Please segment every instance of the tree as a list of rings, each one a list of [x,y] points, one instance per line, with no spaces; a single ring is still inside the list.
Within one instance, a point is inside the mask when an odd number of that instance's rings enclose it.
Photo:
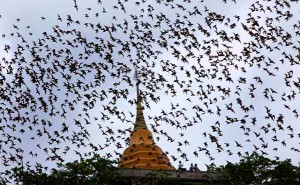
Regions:
[[[118,172],[117,168],[114,166],[115,162],[101,157],[99,155],[95,155],[95,156],[89,159],[82,159],[78,161],[69,162],[65,164],[59,163],[57,165],[58,169],[53,168],[50,174],[42,173],[43,172],[38,173],[33,170],[29,170],[23,171],[22,167],[14,168],[13,173],[16,180],[14,181],[18,184],[20,181],[25,185],[51,185],[55,184],[68,185],[99,185],[106,184],[104,185],[117,184],[122,184],[124,180]],[[168,179],[168,173],[163,171],[155,171],[142,178],[138,178],[126,179],[133,183],[139,183],[151,185],[160,184],[167,184],[174,183],[176,184],[174,180]],[[5,183],[2,184],[5,185]]]
[[[296,184],[300,184],[299,174],[300,176],[300,167],[293,166],[290,160],[281,161],[277,161],[269,159],[255,152],[254,151],[251,155],[247,155],[242,158],[239,163],[232,164],[234,163],[229,162],[224,166],[217,167],[212,171],[221,172],[225,172],[228,176],[230,184],[242,185],[241,184],[247,185],[262,184],[270,185],[291,184],[289,185]]]
[[[22,167],[14,168],[14,172],[16,180],[24,183],[25,185],[30,184],[42,184],[46,185],[51,184],[74,185],[74,184],[79,185],[87,185],[91,184],[95,185],[106,184],[114,184],[114,180],[118,175],[117,171],[114,165],[115,162],[101,157],[98,154],[89,159],[82,159],[79,161],[69,162],[65,164],[59,163],[57,165],[59,169],[52,169],[51,173],[47,174],[42,172],[38,173],[32,170],[23,171]]]
[[[290,160],[286,160],[284,161],[279,161],[272,172],[272,179],[274,183],[273,184],[281,185],[292,184],[300,184],[300,166],[297,167],[292,165]]]

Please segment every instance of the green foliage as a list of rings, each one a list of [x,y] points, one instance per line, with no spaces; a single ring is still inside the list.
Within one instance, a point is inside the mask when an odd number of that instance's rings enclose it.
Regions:
[[[283,184],[287,185],[300,184],[300,166],[298,167],[292,165],[290,160],[280,161],[271,160],[255,152],[250,155],[244,156],[242,160],[238,163],[234,164],[229,162],[224,166],[219,167],[214,169],[214,171],[219,172],[225,172],[228,176],[230,184],[239,185],[254,185],[258,184],[271,185],[279,185]]]
[[[280,185],[295,184],[297,183],[300,184],[300,166],[297,167],[292,165],[290,160],[284,160],[286,161],[278,162],[277,161],[277,165],[275,168],[272,172],[272,177],[274,184]]]
[[[41,184],[46,185],[50,184],[71,185],[89,185],[114,184],[114,179],[118,176],[117,171],[113,164],[114,162],[100,157],[99,155],[95,155],[95,156],[89,159],[83,159],[79,161],[70,162],[65,164],[59,163],[57,165],[59,169],[52,169],[50,174],[43,173],[39,173],[32,171],[25,171],[23,172],[21,168],[15,168],[16,179],[23,182],[26,185],[30,185],[34,184],[36,185]]]
[[[14,168],[13,171],[16,180],[23,182],[24,185],[37,185],[41,184],[46,185],[58,184],[63,185],[88,185],[115,184],[117,178],[120,182],[121,176],[117,173],[117,169],[114,165],[114,162],[100,157],[99,155],[96,155],[89,159],[83,159],[79,161],[70,162],[65,164],[59,163],[58,165],[58,169],[52,169],[50,174],[28,170],[29,171],[22,171],[22,168]],[[300,166],[294,166],[290,160],[279,161],[271,160],[255,152],[250,155],[244,156],[239,163],[233,163],[229,162],[224,166],[209,169],[209,171],[225,174],[224,178],[228,178],[228,184],[237,185],[256,185],[260,184],[267,185],[300,185]],[[130,179],[134,182],[151,185],[158,184],[177,184],[176,179],[171,180],[168,178],[169,174],[163,171],[156,171],[140,179]],[[202,182],[201,184],[215,184],[212,182]],[[0,184],[4,184],[0,180]]]

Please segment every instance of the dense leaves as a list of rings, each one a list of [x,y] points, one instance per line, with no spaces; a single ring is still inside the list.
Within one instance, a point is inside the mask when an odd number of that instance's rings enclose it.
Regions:
[[[83,159],[79,161],[70,162],[65,164],[58,164],[59,170],[53,169],[50,174],[41,173],[37,173],[33,171],[23,171],[22,168],[15,168],[14,173],[16,180],[24,183],[25,185],[30,184],[40,184],[47,185],[54,184],[69,185],[78,184],[83,185],[96,184],[114,184],[122,181],[122,177],[114,166],[114,162],[96,155],[92,158],[88,159]],[[256,185],[260,184],[269,185],[300,185],[300,166],[294,166],[289,159],[283,161],[275,160],[271,160],[255,152],[250,155],[245,155],[239,162],[234,164],[229,162],[224,166],[210,168],[209,171],[216,173],[224,173],[224,180],[233,185]],[[157,173],[155,171],[142,178],[134,178],[129,181],[136,183],[149,184],[166,184],[170,183],[175,184],[179,182],[179,180],[171,179],[173,180],[168,179],[168,173]],[[206,184],[209,182],[204,182],[202,183]]]
[[[282,161],[271,160],[255,152],[250,155],[247,155],[242,158],[239,163],[232,164],[234,163],[229,162],[224,166],[212,169],[211,170],[218,172],[225,172],[228,176],[230,183],[236,185],[255,185],[259,184],[272,185],[287,185],[287,184],[291,185],[295,184],[295,185],[300,183],[300,166],[294,166],[290,160],[286,160]]]
[[[22,167],[16,168],[14,170],[14,174],[17,181],[22,181],[25,185],[36,184],[51,185],[55,184],[68,185],[88,185],[113,184],[114,180],[118,175],[115,167],[114,166],[115,162],[102,158],[98,155],[96,155],[89,159],[83,159],[79,161],[70,162],[65,164],[59,163],[58,165],[58,169],[53,168],[50,174],[47,174],[42,172],[38,173],[32,170],[24,171]]]

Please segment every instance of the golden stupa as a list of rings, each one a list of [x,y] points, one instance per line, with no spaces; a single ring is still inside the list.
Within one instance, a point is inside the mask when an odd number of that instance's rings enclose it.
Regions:
[[[136,119],[134,127],[130,137],[129,146],[125,150],[121,158],[119,166],[121,168],[129,168],[146,169],[169,170],[176,170],[171,164],[166,154],[155,144],[151,131],[148,129],[144,118],[142,104],[141,106],[142,100],[139,94],[139,81],[137,78],[137,104]]]

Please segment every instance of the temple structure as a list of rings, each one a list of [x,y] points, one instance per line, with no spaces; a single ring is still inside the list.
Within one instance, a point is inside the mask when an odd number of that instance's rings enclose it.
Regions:
[[[137,100],[136,119],[135,124],[130,137],[129,147],[126,148],[121,158],[119,166],[121,168],[133,168],[140,169],[161,170],[176,170],[171,164],[166,154],[155,144],[151,131],[148,129],[144,118],[142,104],[142,99],[139,92],[139,79],[135,75],[137,82]]]

